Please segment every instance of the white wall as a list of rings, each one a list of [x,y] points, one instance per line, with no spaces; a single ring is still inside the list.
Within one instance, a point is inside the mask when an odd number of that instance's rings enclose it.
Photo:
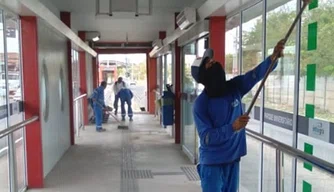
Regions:
[[[67,72],[67,46],[65,37],[61,36],[47,25],[42,20],[38,20],[38,44],[39,48],[38,55],[39,59],[41,108],[42,132],[43,156],[44,177],[48,174],[70,146],[69,111],[68,83]],[[43,63],[45,63],[48,73],[48,80],[47,84],[48,88],[49,108],[49,113],[47,121],[43,118],[44,114],[43,110],[44,106],[42,99],[44,95],[42,85]],[[63,111],[61,110],[59,85],[60,73],[61,67],[63,70],[63,89],[64,107]]]

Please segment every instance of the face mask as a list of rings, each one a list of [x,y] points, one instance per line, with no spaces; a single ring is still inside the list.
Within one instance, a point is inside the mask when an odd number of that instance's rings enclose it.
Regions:
[[[227,95],[228,93],[228,89],[224,70],[220,63],[216,62],[206,69],[204,65],[201,67],[200,72],[200,83],[202,83],[205,87],[205,91],[208,96],[213,98],[217,97],[221,97]]]

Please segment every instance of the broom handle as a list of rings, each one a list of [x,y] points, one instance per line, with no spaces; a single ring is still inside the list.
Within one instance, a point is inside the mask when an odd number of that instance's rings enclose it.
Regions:
[[[278,59],[277,57],[277,53],[274,52],[271,63],[257,91],[256,92],[255,96],[254,96],[250,105],[246,113],[246,115],[249,115],[260,93],[269,75]],[[286,43],[292,32],[297,23],[305,9],[310,2],[304,2],[302,7],[289,29],[283,40],[284,44]]]

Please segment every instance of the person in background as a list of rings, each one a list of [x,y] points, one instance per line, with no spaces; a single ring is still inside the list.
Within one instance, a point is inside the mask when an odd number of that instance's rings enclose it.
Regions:
[[[194,79],[205,86],[204,90],[198,97],[194,103],[193,113],[195,125],[200,139],[200,159],[197,168],[201,180],[202,192],[237,192],[239,183],[239,165],[241,157],[246,155],[246,137],[245,128],[250,118],[248,115],[243,115],[241,99],[245,95],[264,77],[275,56],[279,58],[283,56],[284,42],[282,39],[276,46],[272,55],[267,58],[260,64],[252,70],[243,75],[238,76],[228,81],[226,80],[225,71],[221,64],[213,59],[213,49],[206,49],[203,58],[196,59],[192,67],[191,72]],[[276,61],[274,68],[278,65]]]
[[[96,130],[98,132],[102,132],[106,131],[106,129],[102,128],[103,110],[106,108],[104,98],[104,91],[107,86],[107,85],[106,81],[102,81],[99,87],[95,89],[91,97],[93,102],[93,107],[95,116]]]
[[[118,107],[119,97],[119,93],[118,95],[119,91],[123,88],[126,88],[126,83],[124,82],[122,77],[119,77],[117,81],[116,81],[113,86],[114,96],[115,94],[114,103],[115,115],[117,115]]]
[[[125,121],[126,112],[125,108],[125,104],[127,104],[128,108],[127,112],[129,117],[129,120],[132,121],[133,121],[133,113],[131,103],[132,97],[133,99],[133,94],[131,90],[127,88],[122,88],[119,92],[119,97],[121,101],[121,111],[122,121]]]

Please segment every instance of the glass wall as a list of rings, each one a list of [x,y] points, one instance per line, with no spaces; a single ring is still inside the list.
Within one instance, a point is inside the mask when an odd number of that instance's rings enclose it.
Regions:
[[[193,102],[191,98],[195,93],[196,84],[195,84],[191,75],[191,66],[196,58],[196,43],[194,42],[183,47],[183,54],[182,77],[182,115],[182,141],[183,149],[192,161],[195,162],[196,158],[196,131],[193,119],[192,112]]]
[[[6,67],[5,56],[4,43],[5,45],[4,38],[4,28],[3,13],[0,9],[0,60],[1,66],[0,70],[1,74],[1,91],[0,106],[1,104],[0,113],[0,131],[5,129],[8,128],[8,116],[7,111],[8,107],[7,103],[8,93],[8,89]],[[5,138],[0,139],[0,191],[9,191],[9,172],[8,145],[8,137],[3,137]]]
[[[300,72],[299,95],[299,105],[298,109],[299,113],[298,135],[297,143],[298,149],[330,162],[334,164],[334,89],[333,85],[334,81],[334,66],[333,62],[334,36],[333,38],[334,28],[333,16],[334,10],[334,0],[318,0],[311,4],[303,15],[301,30],[300,64],[299,68]],[[313,191],[332,191],[334,181],[333,176],[321,174],[321,171],[307,164],[299,163],[297,167],[298,189],[300,190],[310,186]]]
[[[168,53],[170,54],[168,54],[164,57],[166,57],[166,63],[167,67],[166,68],[166,84],[173,84],[172,73],[173,64],[172,63],[172,54]]]
[[[332,62],[332,43],[334,29],[331,25],[333,20],[332,15],[334,11],[334,0],[321,0],[313,2],[302,15],[301,28],[295,28],[286,44],[283,58],[279,59],[277,68],[270,74],[263,91],[257,99],[256,104],[251,115],[252,119],[247,127],[279,141],[334,164],[334,110],[334,90],[330,85],[334,80],[334,68]],[[272,0],[265,0],[241,10],[239,14],[228,17],[226,24],[226,53],[225,58],[227,79],[237,75],[240,68],[242,73],[247,72],[272,54],[274,47],[279,40],[283,38],[293,21],[301,4],[301,0],[278,1]],[[276,173],[277,157],[276,150],[248,137],[248,155],[241,160],[241,174],[240,191],[276,191]],[[308,164],[301,162],[296,162],[291,156],[283,154],[282,159],[282,175],[284,182],[284,191],[320,191],[332,191],[333,185],[333,176]],[[257,89],[256,85],[242,100],[246,110]],[[297,181],[293,181],[296,175]]]
[[[7,65],[8,73],[9,93],[9,97],[11,112],[9,119],[9,125],[11,126],[20,122],[23,121],[23,113],[20,109],[20,102],[23,100],[22,95],[22,82],[21,84],[22,75],[20,57],[20,33],[19,20],[17,16],[13,14],[9,13],[5,13],[6,33],[6,37]],[[15,147],[15,155],[17,168],[16,173],[18,189],[23,189],[25,186],[25,146],[23,130],[19,130],[13,133],[13,140]]]
[[[14,14],[0,10],[0,46],[1,80],[0,84],[1,88],[0,103],[0,130],[6,129],[11,126],[24,120],[23,113],[22,103],[23,99],[21,78],[22,80],[21,55],[20,42],[21,38],[19,17]],[[19,130],[6,137],[0,139],[0,191],[20,191],[26,188],[26,183],[25,140],[25,139],[23,130]]]

